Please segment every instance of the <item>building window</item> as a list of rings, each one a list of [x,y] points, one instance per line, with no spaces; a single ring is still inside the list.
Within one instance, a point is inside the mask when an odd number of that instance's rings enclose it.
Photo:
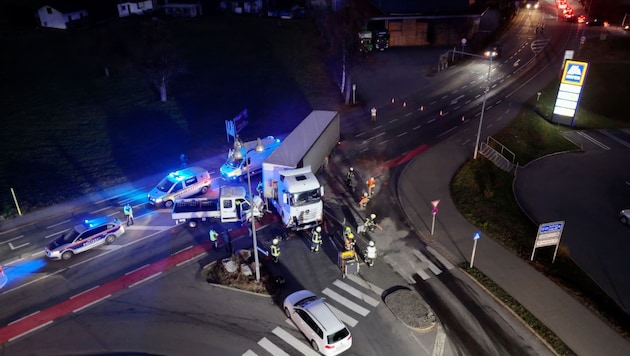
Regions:
[[[52,14],[52,8],[48,7],[46,9],[47,14]]]

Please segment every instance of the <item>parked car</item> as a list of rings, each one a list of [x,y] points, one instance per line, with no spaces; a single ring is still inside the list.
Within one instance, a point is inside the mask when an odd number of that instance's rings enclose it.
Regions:
[[[312,292],[307,290],[301,290],[291,294],[285,298],[283,305],[286,316],[291,320],[307,339],[314,350],[326,355],[337,355],[349,349],[352,344],[352,336],[349,330],[338,318],[324,301]]]
[[[620,221],[625,225],[630,225],[630,209],[625,209],[620,211],[619,216]]]
[[[106,216],[93,219],[85,220],[51,242],[46,247],[45,251],[47,256],[52,259],[63,260],[67,260],[71,258],[76,254],[84,252],[104,244],[109,244],[122,235],[125,231],[120,220],[110,216]]]

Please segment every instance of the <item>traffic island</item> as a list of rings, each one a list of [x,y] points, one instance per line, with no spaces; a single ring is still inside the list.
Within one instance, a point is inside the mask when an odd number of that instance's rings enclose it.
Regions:
[[[389,289],[383,293],[383,299],[385,304],[400,321],[407,327],[420,332],[429,332],[436,324],[436,319],[435,315],[430,308],[417,293],[404,286],[396,286]]]
[[[254,272],[255,266],[251,250],[238,250],[235,254],[230,257],[210,263],[204,267],[203,272],[204,277],[207,282],[212,284],[268,296],[273,296],[279,291],[280,287],[279,283],[270,275],[262,263],[260,267],[260,282],[256,281]]]

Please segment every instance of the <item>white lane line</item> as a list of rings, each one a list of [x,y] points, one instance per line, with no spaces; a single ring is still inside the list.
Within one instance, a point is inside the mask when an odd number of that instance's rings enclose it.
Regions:
[[[381,136],[385,135],[385,132],[381,132],[383,133],[380,133],[372,137],[367,139],[368,141]]]
[[[422,127],[422,125],[419,125],[415,127],[414,126],[413,130],[416,130]]]
[[[129,286],[128,288],[131,288],[145,282],[158,276],[163,273],[161,272],[159,272],[152,275],[141,280],[130,285]]]
[[[335,280],[332,284],[347,292],[357,298],[367,303],[374,307],[376,307],[379,303],[379,301],[373,298],[353,287],[348,284],[343,282],[340,280]]]
[[[388,141],[389,140],[385,140],[380,142],[379,141],[379,145],[382,145],[387,143]]]
[[[444,352],[446,340],[446,335],[440,323],[438,323],[438,325],[433,349],[432,356],[440,356],[444,355]]]
[[[125,276],[133,273],[146,267],[150,265],[151,264],[146,264],[133,270],[129,271],[124,274]]]
[[[12,292],[27,286],[34,283],[38,282],[44,279],[54,275],[59,274],[67,270],[69,268],[64,268],[64,269],[54,272],[50,274],[44,275],[31,281],[25,283],[8,290],[2,292],[2,295]]]
[[[360,133],[356,135],[355,134],[355,138],[357,138],[362,136],[366,133],[364,132],[362,132]]]
[[[405,117],[409,116],[413,114],[414,113],[410,112],[404,115],[404,117]]]
[[[178,251],[171,254],[171,256],[173,256],[190,249],[194,247],[191,245]]]
[[[344,313],[338,309],[329,304],[327,304],[336,316],[340,319],[347,325],[353,327],[357,325],[358,321],[355,319]]]
[[[73,313],[77,313],[100,302],[112,296],[110,294],[92,302],[85,305],[81,307],[74,310],[73,309]]]
[[[246,352],[241,355],[243,356],[259,356],[256,353],[251,350],[247,350]],[[260,345],[260,342],[259,343]]]
[[[384,290],[381,288],[355,275],[347,275],[346,278],[351,281],[367,289],[371,290],[375,293],[380,296],[383,294]]]
[[[454,127],[450,129],[444,132],[443,132],[436,137],[440,137],[446,135],[452,131],[458,128],[456,127]]]
[[[587,134],[581,131],[577,131],[577,134],[581,136],[595,144],[601,148],[605,150],[609,150],[610,148]]]
[[[60,231],[44,236],[45,239],[47,239],[54,236],[61,234],[65,232],[65,230],[61,231]]]
[[[91,291],[95,289],[100,287],[100,285],[98,285],[96,286],[91,288],[74,295],[69,298],[70,299],[72,299],[82,295]]]
[[[369,314],[369,310],[357,304],[337,293],[333,291],[328,288],[326,288],[321,292],[325,295],[345,306],[349,309],[359,314],[364,317]]]
[[[437,120],[434,118],[429,120],[428,119],[427,123],[431,123]]]
[[[46,227],[46,229],[48,229],[61,225],[65,224],[71,221],[69,220],[65,220],[63,221]]]
[[[398,119],[393,119],[389,121],[390,124],[394,122],[398,121]]]
[[[0,244],[4,244],[9,243],[13,241],[24,237],[24,235],[20,235],[18,236],[13,238],[6,241],[1,242]]]
[[[373,126],[373,130],[376,130],[381,128],[382,126],[383,125],[378,125],[374,127]]]
[[[264,337],[258,342],[259,347],[260,346],[272,355],[276,356],[289,356],[289,354],[285,352],[280,348],[274,344],[268,339]]]
[[[25,319],[30,317],[39,313],[41,311],[37,311],[35,312],[34,312],[21,318],[20,318],[9,323],[6,325],[11,325]]]
[[[630,143],[627,142],[616,136],[607,130],[599,130],[601,133],[617,142],[618,143],[628,148],[630,148]]]
[[[454,265],[439,253],[436,250],[429,246],[426,247],[429,252],[430,253],[439,260],[441,264],[448,270],[453,269]]]
[[[90,210],[90,214],[95,214],[100,212],[106,210],[110,209],[111,207],[108,206],[100,209],[99,209],[91,211]]]
[[[302,342],[296,338],[280,327],[276,327],[271,331],[276,335],[300,352],[305,355],[310,356],[318,356],[318,354],[309,347],[311,346],[307,346]]]
[[[426,257],[426,256],[416,249],[415,248],[412,252],[415,256],[423,262],[427,264],[428,264],[429,268],[435,275],[439,275],[442,271]]]
[[[398,135],[396,136],[399,138],[407,134],[407,132],[404,132]]]
[[[174,226],[144,226],[140,225],[136,226],[137,225],[130,225],[132,226],[127,226],[126,225],[125,230],[155,230],[164,231],[169,229],[173,227]]]
[[[53,323],[52,319],[51,321],[45,323],[29,330],[12,338],[11,338],[7,341],[11,342],[21,337],[40,329],[45,327],[52,323]]]

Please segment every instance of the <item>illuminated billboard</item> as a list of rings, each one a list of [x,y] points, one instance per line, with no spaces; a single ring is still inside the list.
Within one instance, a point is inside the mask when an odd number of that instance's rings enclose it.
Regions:
[[[562,73],[560,86],[558,92],[555,103],[551,121],[557,123],[573,126],[577,110],[582,89],[586,75],[588,63],[571,60],[567,60]]]

